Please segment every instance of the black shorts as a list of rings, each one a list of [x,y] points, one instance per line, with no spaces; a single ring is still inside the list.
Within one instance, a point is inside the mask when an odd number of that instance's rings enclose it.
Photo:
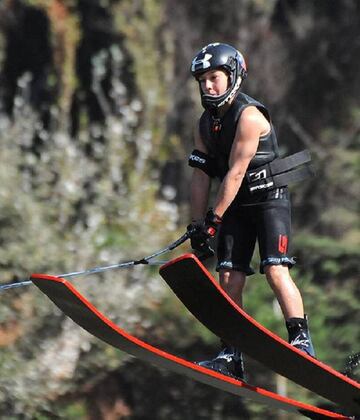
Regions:
[[[288,251],[291,231],[291,212],[290,201],[286,190],[284,194],[272,194],[269,200],[249,205],[241,205],[234,203],[225,213],[218,237],[217,254],[218,259],[217,270],[226,269],[230,269],[243,272],[249,275],[255,273],[250,265],[256,242],[258,240],[261,263],[259,272],[263,273],[265,265],[285,265],[292,267],[295,263],[294,259],[288,255]]]

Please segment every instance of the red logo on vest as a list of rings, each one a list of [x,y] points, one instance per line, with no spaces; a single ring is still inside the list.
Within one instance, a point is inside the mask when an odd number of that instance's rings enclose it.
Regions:
[[[279,235],[278,248],[279,252],[283,254],[286,254],[288,247],[288,237],[285,235]]]

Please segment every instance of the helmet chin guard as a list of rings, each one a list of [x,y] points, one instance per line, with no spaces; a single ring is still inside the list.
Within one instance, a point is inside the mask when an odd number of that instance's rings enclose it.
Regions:
[[[229,103],[236,95],[239,91],[242,80],[246,78],[247,74],[246,64],[244,58],[240,52],[228,44],[220,43],[212,43],[202,48],[192,60],[191,69],[191,73],[197,80],[201,74],[211,70],[221,69],[226,71],[229,75],[230,86],[224,94],[215,96],[204,93],[200,86],[200,91],[202,106],[213,114],[218,115]]]

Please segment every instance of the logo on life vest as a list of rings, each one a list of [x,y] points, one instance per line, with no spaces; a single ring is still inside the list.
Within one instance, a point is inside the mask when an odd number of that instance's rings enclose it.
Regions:
[[[249,174],[249,176],[251,180],[251,182],[262,179],[265,179],[266,177],[266,169],[264,169],[258,172],[253,172]]]
[[[270,181],[269,183],[257,185],[255,186],[249,187],[250,192],[256,191],[258,190],[267,189],[273,186],[274,184],[274,182]]]

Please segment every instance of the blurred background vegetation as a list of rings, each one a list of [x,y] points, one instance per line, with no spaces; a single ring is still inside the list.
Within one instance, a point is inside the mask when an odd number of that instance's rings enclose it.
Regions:
[[[268,105],[272,115],[284,155],[309,147],[317,169],[317,178],[293,188],[294,253],[299,261],[292,273],[303,293],[318,357],[341,371],[347,355],[359,351],[360,303],[359,270],[360,236],[359,229],[360,47],[360,3],[356,0],[265,0],[172,1],[165,0],[1,0],[0,7],[0,269],[2,283],[24,279],[32,272],[62,273],[145,256],[178,238],[188,222],[188,187],[190,172],[185,160],[192,149],[192,133],[196,117],[201,111],[196,83],[189,77],[189,62],[196,51],[208,42],[219,41],[235,45],[246,56],[250,73],[243,90]],[[8,419],[252,419],[293,419],[297,418],[224,393],[148,365],[100,342],[79,328],[33,287],[5,291],[0,296],[0,417]],[[156,269],[136,268],[76,280],[76,286],[113,320],[146,341],[191,360],[201,360],[216,353],[219,341],[191,317],[161,281]],[[272,294],[261,275],[250,277],[245,302],[249,314],[284,338],[285,328]],[[327,405],[319,398],[273,374],[249,359],[248,366],[250,382],[306,402]],[[186,244],[177,253],[189,251]]]

